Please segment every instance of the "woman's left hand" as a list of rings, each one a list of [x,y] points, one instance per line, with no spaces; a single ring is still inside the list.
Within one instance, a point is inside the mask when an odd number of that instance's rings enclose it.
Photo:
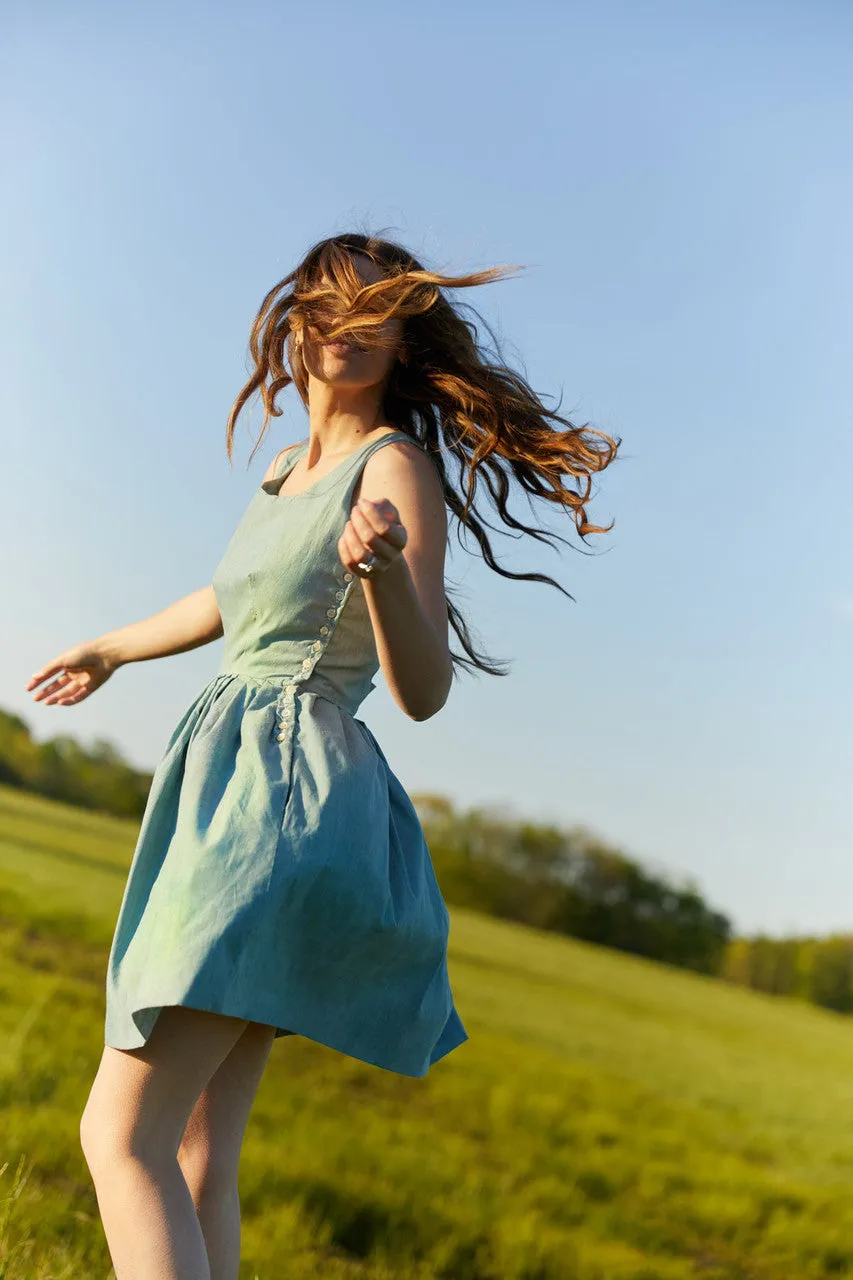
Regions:
[[[371,578],[386,570],[398,560],[407,540],[407,532],[400,521],[398,509],[387,499],[374,501],[361,497],[354,505],[338,545],[338,551],[341,561],[351,572],[363,578]],[[371,570],[365,571],[358,568],[359,561],[370,560],[371,555],[375,556],[375,564]]]

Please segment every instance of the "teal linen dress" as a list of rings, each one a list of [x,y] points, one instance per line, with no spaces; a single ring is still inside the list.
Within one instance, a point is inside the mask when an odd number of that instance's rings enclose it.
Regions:
[[[275,1037],[299,1034],[365,1062],[408,1076],[424,1076],[432,1064],[469,1038],[455,1009],[447,971],[448,916],[415,808],[368,727],[355,713],[372,688],[379,665],[362,579],[342,565],[337,551],[361,468],[376,449],[410,436],[397,430],[369,440],[303,492],[279,496],[277,490],[309,442],[286,451],[273,477],[255,491],[211,580],[225,628],[221,667],[183,713],[155,770],[116,925],[107,968],[105,1044],[122,1050],[144,1045],[163,1006],[183,1005],[275,1026]]]

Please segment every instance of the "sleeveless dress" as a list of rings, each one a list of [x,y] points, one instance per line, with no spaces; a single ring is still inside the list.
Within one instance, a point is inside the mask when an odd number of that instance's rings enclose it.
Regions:
[[[295,1033],[383,1069],[423,1077],[432,1064],[468,1039],[452,998],[447,969],[448,915],[415,808],[367,725],[354,714],[373,687],[379,663],[361,578],[342,565],[336,548],[349,516],[354,486],[369,455],[394,440],[412,440],[399,430],[369,440],[303,492],[278,497],[278,488],[310,442],[288,449],[272,478],[255,491],[211,579],[225,630],[221,666],[182,715],[155,770],[116,923],[106,975],[105,1044],[122,1050],[144,1045],[163,1006],[180,1005],[274,1025],[276,1038]]]

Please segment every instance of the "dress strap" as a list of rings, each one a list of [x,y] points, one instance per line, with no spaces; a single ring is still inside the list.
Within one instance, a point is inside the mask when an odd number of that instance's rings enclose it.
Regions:
[[[401,430],[394,430],[367,442],[364,446],[356,451],[353,457],[354,464],[359,467],[378,449],[389,443],[400,441],[406,441],[417,444],[413,438]]]
[[[300,442],[295,445],[287,447],[282,453],[278,461],[272,478],[275,479],[283,478],[295,463],[306,442]]]

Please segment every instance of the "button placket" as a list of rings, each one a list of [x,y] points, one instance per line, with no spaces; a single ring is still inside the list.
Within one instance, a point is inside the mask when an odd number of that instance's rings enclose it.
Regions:
[[[326,607],[325,616],[330,621],[321,625],[318,629],[321,638],[314,640],[311,645],[312,656],[305,659],[302,664],[303,678],[307,679],[320,659],[334,632],[337,621],[351,589],[351,585],[354,580],[354,574],[346,570],[339,578],[339,585],[334,593],[335,606]]]
[[[276,737],[279,742],[284,741],[289,735],[293,723],[295,707],[295,696],[297,688],[296,683],[290,682],[284,686],[281,694],[276,703],[277,730]]]
[[[295,700],[294,696],[296,688],[294,684],[290,683],[283,689],[283,696],[278,699],[276,707],[278,729],[276,735],[278,741],[284,741],[288,736],[293,722],[294,704]]]
[[[336,623],[349,595],[355,576],[350,570],[341,575],[341,584],[333,594],[337,603],[335,607],[326,607],[325,616],[332,621],[322,624],[318,629],[321,639],[314,640],[311,645],[311,656],[305,658],[301,664],[301,672],[283,688],[282,694],[277,703],[278,730],[276,736],[279,741],[284,741],[291,731],[295,710],[295,697],[298,691],[298,685],[309,678],[322,655],[334,631]]]
[[[320,636],[328,637],[334,629],[334,625],[342,609],[350,591],[355,575],[350,571],[344,571],[339,580],[340,584],[335,591],[333,598],[336,603],[328,606],[325,611],[325,616],[332,621],[332,625],[324,624],[319,627]],[[325,647],[322,641],[315,641],[311,648],[316,651]]]

